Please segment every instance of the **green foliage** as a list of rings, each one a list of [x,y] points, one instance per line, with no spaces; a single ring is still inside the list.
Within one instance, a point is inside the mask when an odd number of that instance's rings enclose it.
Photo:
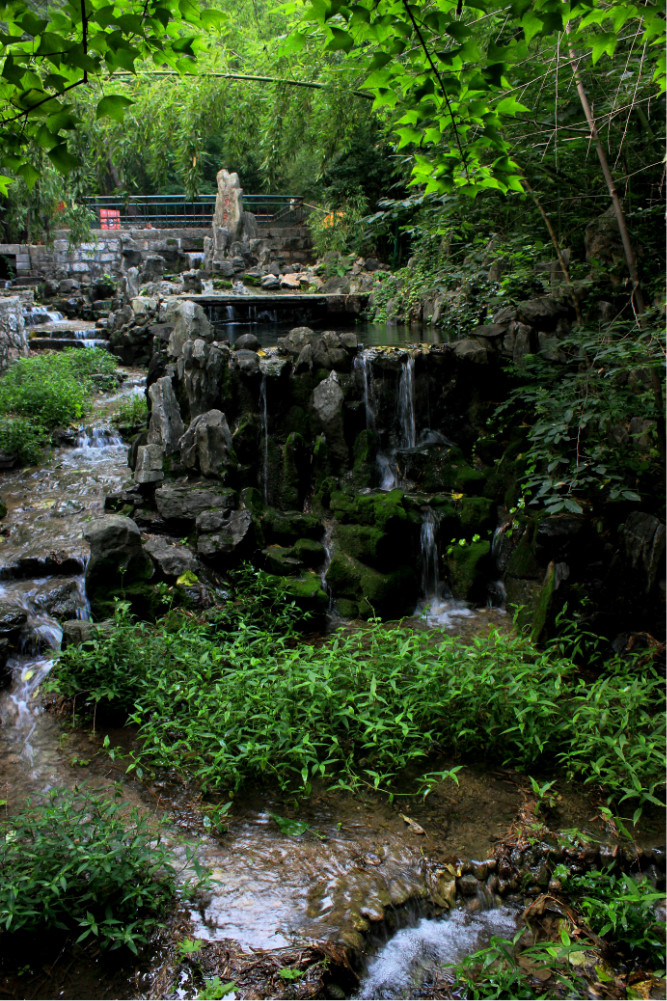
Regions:
[[[76,934],[78,942],[94,936],[103,950],[126,946],[134,953],[145,943],[158,918],[175,895],[175,874],[157,828],[135,812],[121,816],[120,805],[85,791],[54,789],[45,804],[30,806],[0,823],[0,941],[17,932],[56,929]]]
[[[523,496],[530,505],[543,507],[548,513],[581,512],[587,504],[601,505],[609,501],[640,501],[643,484],[655,476],[658,459],[655,399],[649,376],[651,368],[663,376],[662,348],[657,329],[640,329],[616,323],[597,332],[579,329],[557,343],[559,362],[548,361],[538,355],[526,357],[516,374],[519,381],[506,402],[499,406],[490,422],[502,431],[509,425],[516,427],[519,416],[529,425],[520,483]]]
[[[173,611],[156,627],[131,622],[122,608],[114,630],[62,653],[53,683],[60,694],[83,704],[123,707],[138,730],[142,748],[134,767],[168,767],[195,776],[204,789],[237,790],[249,781],[269,781],[283,789],[299,788],[308,793],[315,778],[348,790],[363,784],[379,789],[393,789],[400,774],[410,765],[427,772],[432,757],[441,751],[492,758],[520,768],[558,763],[568,776],[603,785],[611,800],[632,800],[638,808],[655,800],[664,772],[658,679],[633,683],[633,665],[612,664],[606,678],[584,683],[572,662],[538,650],[526,640],[495,634],[464,647],[445,634],[428,634],[374,624],[353,635],[334,635],[317,647],[298,641],[291,628],[283,635],[271,625],[261,601],[252,617],[232,603],[199,622]],[[633,751],[627,752],[626,733],[633,733]]]
[[[78,166],[78,160],[68,148],[67,139],[82,121],[72,95],[80,88],[86,88],[88,100],[96,98],[96,118],[121,119],[130,101],[123,95],[110,93],[96,95],[88,89],[95,79],[120,71],[136,72],[136,63],[151,57],[159,66],[167,65],[180,72],[192,66],[195,38],[191,29],[210,28],[210,21],[222,19],[217,10],[200,12],[197,6],[181,0],[151,0],[147,5],[130,1],[108,3],[104,0],[86,0],[85,6],[72,0],[35,12],[29,3],[18,0],[3,6],[2,69],[0,75],[0,121],[2,125],[1,166],[12,174],[0,177],[0,190],[5,194],[14,177],[20,177],[31,188],[40,176],[25,145],[29,140],[43,150],[56,169],[64,174]]]
[[[120,403],[116,412],[111,418],[113,425],[127,433],[134,433],[146,427],[148,418],[148,405],[145,395],[133,394],[132,396],[124,400]]]
[[[665,923],[656,920],[654,904],[665,899],[665,893],[656,890],[645,876],[634,878],[624,873],[614,873],[612,869],[590,871],[582,874],[570,873],[566,866],[560,864],[554,871],[554,877],[561,881],[564,893],[582,917],[583,922],[596,934],[606,939],[627,956],[647,962],[657,971],[665,971]]]
[[[320,0],[305,7],[295,2],[292,9],[302,12],[303,24],[290,41],[290,48],[307,43],[310,28],[331,53],[344,53],[363,75],[364,85],[374,96],[374,109],[385,114],[399,150],[411,151],[413,183],[425,186],[425,191],[442,193],[458,187],[473,193],[485,188],[506,193],[523,191],[521,169],[513,159],[514,152],[509,134],[514,120],[530,113],[520,84],[525,63],[532,67],[537,55],[568,31],[567,42],[592,53],[591,61],[594,66],[603,54],[611,59],[619,42],[619,34],[637,32],[651,53],[641,75],[664,89],[664,62],[660,50],[665,27],[657,4],[606,5],[598,0],[587,0],[570,10],[547,0],[539,0],[529,8],[520,0],[506,7],[481,0],[473,6],[458,7],[453,0],[423,0],[410,4],[397,0],[358,0],[344,4],[339,0]]]
[[[529,999],[554,996],[554,979],[558,984],[558,997],[571,998],[581,998],[587,985],[568,968],[567,957],[572,952],[582,951],[586,946],[572,946],[546,942],[525,948],[517,946],[523,931],[519,931],[512,940],[493,936],[489,946],[472,954],[456,967],[456,987],[462,990],[462,997],[468,999],[498,999],[502,998]],[[526,971],[531,970],[539,975],[538,981]]]
[[[51,430],[81,419],[85,415],[95,384],[108,389],[117,363],[107,351],[96,349],[72,349],[20,359],[0,377],[0,433],[0,449],[14,455],[22,462],[36,462]]]
[[[42,456],[48,440],[48,435],[45,429],[39,424],[35,424],[29,417],[6,417],[2,416],[0,420],[0,450],[9,455],[15,455],[21,465],[29,465],[36,464]]]
[[[211,980],[207,981],[207,985],[197,996],[197,1001],[218,1001],[234,991],[236,987],[236,982],[231,982],[223,983],[219,976],[215,976]]]
[[[327,253],[349,254],[355,256],[370,250],[370,241],[369,234],[363,223],[367,205],[364,195],[358,190],[336,207],[329,210],[325,214],[312,212],[309,218],[309,226],[316,255],[320,257]]]

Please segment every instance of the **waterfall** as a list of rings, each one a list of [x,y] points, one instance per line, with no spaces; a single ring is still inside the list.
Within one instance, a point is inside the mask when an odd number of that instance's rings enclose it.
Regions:
[[[436,513],[430,507],[425,510],[420,533],[420,545],[422,569],[422,590],[425,601],[440,597],[439,557],[437,539],[439,523]]]
[[[414,448],[416,444],[416,423],[414,401],[414,360],[413,356],[408,356],[403,365],[399,385],[398,413],[402,448]]]
[[[367,430],[375,433],[376,429],[376,418],[374,406],[374,384],[370,352],[362,351],[362,353],[355,358],[354,365],[361,372],[363,388],[363,397]]]
[[[263,446],[263,468],[262,475],[264,500],[268,505],[269,499],[269,444],[267,390],[266,374],[264,372],[261,379],[259,399]]]
[[[330,565],[332,556],[332,539],[335,522],[335,519],[324,521],[325,532],[322,540],[322,544],[325,551],[325,559],[320,574],[320,578],[323,589],[328,596],[329,600],[328,612],[332,613],[334,609],[334,602],[333,593],[327,580],[326,575]]]

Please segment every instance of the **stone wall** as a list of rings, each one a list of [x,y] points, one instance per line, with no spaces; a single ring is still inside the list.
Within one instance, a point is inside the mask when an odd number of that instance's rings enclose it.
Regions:
[[[58,230],[53,245],[0,244],[0,257],[4,257],[18,280],[60,280],[73,278],[84,284],[88,284],[106,273],[117,277],[130,266],[141,266],[148,256],[158,254],[165,259],[168,270],[178,272],[190,269],[203,253],[205,237],[210,236],[210,227],[202,228],[108,230],[92,230],[89,241],[73,247],[68,243],[68,230]],[[270,246],[271,253],[291,261],[295,259],[305,261],[310,256],[310,239],[305,227],[259,226],[261,240]]]
[[[23,310],[23,302],[18,296],[0,297],[0,373],[4,371],[11,363],[21,357],[27,356],[29,352],[28,341],[24,325]]]

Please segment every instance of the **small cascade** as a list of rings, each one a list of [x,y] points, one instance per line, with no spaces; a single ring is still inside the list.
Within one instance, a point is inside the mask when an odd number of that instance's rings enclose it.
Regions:
[[[325,551],[325,558],[324,563],[320,572],[320,577],[322,588],[328,596],[329,600],[328,611],[330,615],[334,610],[334,602],[333,593],[326,577],[327,572],[331,563],[332,555],[332,542],[335,523],[334,519],[324,520],[325,532],[322,541],[322,545]]]
[[[370,351],[363,351],[355,357],[354,364],[355,368],[361,372],[363,389],[363,397],[365,412],[367,430],[375,433],[376,429],[376,418],[374,406],[374,383]]]
[[[202,267],[205,255],[204,252],[198,251],[185,252],[188,260],[188,266],[189,270],[196,270]]]
[[[82,429],[76,441],[76,447],[81,449],[92,450],[123,446],[122,438],[116,434],[108,427],[94,427]]]
[[[63,314],[55,310],[51,310],[42,306],[31,306],[25,308],[23,314],[25,327],[33,327],[48,324],[53,324],[62,323],[65,318]]]
[[[437,977],[442,977],[444,967],[461,962],[467,956],[487,946],[493,936],[510,939],[515,933],[519,918],[519,911],[503,906],[496,909],[484,911],[453,910],[440,919],[423,918],[413,927],[402,928],[381,948],[370,962],[355,997],[359,999],[393,999],[411,997],[429,997]]]
[[[269,503],[269,442],[267,388],[266,374],[264,373],[261,379],[259,401],[263,447],[263,462],[262,475],[263,493],[265,502]]]
[[[420,546],[422,570],[422,590],[425,602],[439,598],[441,588],[440,584],[438,543],[437,539],[439,526],[439,522],[436,513],[428,506],[424,513],[420,535]]]
[[[404,362],[399,383],[398,413],[400,429],[401,447],[406,448],[414,448],[416,444],[416,425],[414,391],[414,370],[415,362],[413,357],[408,355]]]

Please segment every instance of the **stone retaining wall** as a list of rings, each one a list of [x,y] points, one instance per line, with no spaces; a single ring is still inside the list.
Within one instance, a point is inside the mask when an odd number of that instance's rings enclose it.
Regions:
[[[89,241],[76,246],[69,246],[67,230],[58,230],[52,245],[0,244],[0,257],[5,257],[18,280],[60,280],[74,278],[86,285],[105,274],[117,277],[131,265],[140,266],[149,255],[158,254],[165,258],[168,269],[175,271],[189,270],[193,263],[188,254],[204,252],[204,238],[210,235],[210,227],[202,228],[108,230],[92,230]],[[310,240],[306,227],[288,226],[259,227],[261,239],[270,245],[271,253],[289,260],[296,258],[304,260],[309,256]]]

